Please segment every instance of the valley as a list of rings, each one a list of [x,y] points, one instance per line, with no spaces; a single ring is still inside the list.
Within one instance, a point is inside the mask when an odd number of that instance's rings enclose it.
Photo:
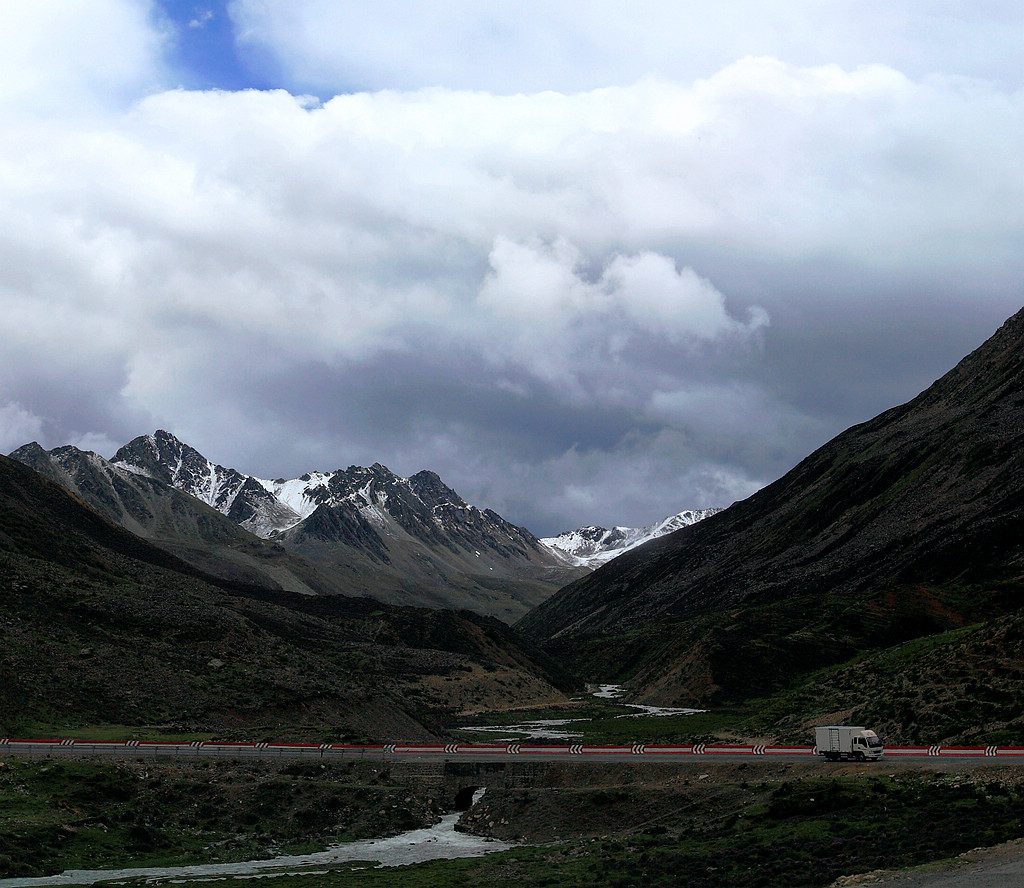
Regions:
[[[849,691],[831,715],[847,719],[877,699],[877,684],[867,676],[888,671],[898,681],[881,692],[899,694],[905,705],[889,706],[888,733],[910,738],[919,729],[918,688],[936,688],[947,703],[924,708],[932,730],[953,730],[957,698],[972,708],[976,732],[1021,731],[1020,716],[1001,704],[1003,676],[1016,687],[1022,651],[1020,607],[1024,601],[1024,497],[1024,310],[1008,320],[995,335],[915,399],[841,433],[772,484],[718,514],[624,554],[560,591],[524,617],[516,626],[552,654],[573,663],[587,681],[627,682],[635,700],[659,705],[708,706],[769,696],[820,678]]]
[[[226,862],[326,849],[334,843],[406,834],[451,816],[468,789],[487,786],[486,796],[459,820],[458,829],[516,846],[479,859],[418,864],[402,873],[403,884],[459,885],[513,878],[525,884],[672,885],[790,884],[824,886],[844,875],[953,857],[971,848],[1018,838],[1024,810],[1024,766],[1011,759],[889,758],[871,766],[807,760],[815,724],[868,724],[891,747],[1024,746],[1024,535],[1024,316],[1023,311],[918,398],[840,434],[770,486],[722,511],[630,533],[593,528],[577,537],[624,550],[594,569],[464,500],[430,471],[402,479],[378,464],[268,483],[216,465],[166,432],[137,438],[110,460],[73,448],[23,447],[0,462],[0,737],[310,745],[314,760],[248,760],[241,751],[174,762],[122,747],[95,758],[0,755],[0,877],[47,875],[69,869]],[[383,884],[400,877],[339,860],[309,878],[316,885]],[[637,751],[647,745],[690,749],[671,762]],[[704,748],[748,747],[741,761],[704,755]],[[319,754],[321,744],[375,749],[359,756]],[[519,743],[557,746],[533,760],[508,748]],[[505,745],[491,757],[459,752],[460,744]],[[397,744],[434,750],[405,760],[386,751]],[[753,752],[763,747],[803,747],[787,759]],[[621,750],[591,759],[578,750],[602,746]]]
[[[229,863],[279,855],[316,854],[338,843],[403,833],[437,823],[466,788],[487,786],[486,794],[459,821],[460,830],[515,846],[483,858],[416,864],[392,873],[372,869],[372,852],[359,863],[316,863],[301,885],[440,885],[489,884],[513,874],[522,884],[617,885],[630,878],[654,885],[689,884],[721,887],[746,878],[758,884],[826,885],[845,874],[918,864],[1015,838],[1024,801],[1024,768],[995,763],[963,773],[946,761],[926,765],[886,762],[880,768],[811,762],[755,768],[745,763],[708,762],[691,769],[667,764],[519,763],[515,764],[321,763],[203,762],[165,763],[36,760],[0,762],[0,886],[15,886],[14,877],[73,869],[215,864],[230,873]],[[194,884],[178,875],[175,884]]]

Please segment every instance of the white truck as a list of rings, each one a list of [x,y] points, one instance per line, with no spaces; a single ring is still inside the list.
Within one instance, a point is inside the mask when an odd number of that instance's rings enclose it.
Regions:
[[[819,726],[815,728],[816,753],[831,761],[837,761],[841,759],[854,759],[864,761],[877,761],[883,755],[884,747],[874,731],[858,726],[831,726]]]

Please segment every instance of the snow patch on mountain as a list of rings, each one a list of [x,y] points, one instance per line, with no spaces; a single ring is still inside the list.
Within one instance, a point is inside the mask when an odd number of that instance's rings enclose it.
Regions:
[[[328,473],[312,472],[295,479],[284,479],[270,480],[255,478],[254,480],[279,501],[293,511],[297,517],[293,524],[306,518],[320,505],[330,499],[329,485],[332,475]]]
[[[592,525],[564,532],[555,537],[542,538],[541,542],[556,553],[568,558],[572,564],[595,569],[616,557],[644,543],[698,522],[720,511],[717,507],[712,509],[685,510],[670,516],[657,523],[638,528],[618,526],[610,529]]]

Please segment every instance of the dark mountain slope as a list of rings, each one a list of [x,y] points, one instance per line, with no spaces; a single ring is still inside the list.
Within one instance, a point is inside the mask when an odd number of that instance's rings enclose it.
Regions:
[[[0,552],[8,555],[19,554],[64,566],[88,571],[90,565],[100,566],[106,564],[99,554],[100,550],[154,566],[173,569],[183,574],[199,575],[183,562],[163,549],[150,544],[108,520],[81,498],[69,492],[61,485],[44,479],[36,472],[11,459],[0,457]]]
[[[296,595],[218,582],[114,524],[62,488],[20,464],[0,456],[0,733],[6,736],[39,731],[60,733],[95,724],[123,725],[143,733],[161,730],[212,732],[239,737],[365,738],[391,740],[429,737],[439,714],[499,698],[513,705],[562,699],[551,683],[558,671],[525,648],[505,625],[473,614],[391,607],[367,600]]]
[[[97,454],[69,446],[63,446],[47,451],[34,441],[13,451],[10,456],[72,492],[108,518],[138,536],[174,541],[191,540],[212,544],[249,542],[253,537],[214,509],[154,478],[121,470]]]
[[[128,470],[94,453],[66,445],[47,451],[33,441],[13,451],[10,456],[65,488],[109,519],[136,535],[147,539],[205,572],[229,580],[310,594],[337,592],[335,577],[325,574],[300,558],[289,555],[281,547],[260,539],[209,505],[155,477]]]
[[[377,463],[369,468],[353,467],[332,473],[320,504],[306,519],[274,536],[275,541],[325,571],[332,570],[342,578],[348,594],[366,595],[386,601],[433,607],[462,607],[512,622],[582,572],[545,547],[531,533],[504,520],[498,513],[470,506],[433,472],[423,471],[405,480]]]
[[[858,649],[883,646],[1018,607],[1016,592],[991,593],[992,584],[1024,573],[1024,311],[1020,311],[974,353],[912,401],[846,431],[804,460],[783,478],[723,512],[624,555],[568,587],[529,614],[519,625],[536,639],[557,639],[557,649],[582,651],[596,669],[618,657],[623,669],[640,673],[640,684],[661,698],[700,699],[719,692],[738,694],[760,683],[764,691],[785,683],[797,672],[845,659]],[[596,639],[619,638],[618,645]]]

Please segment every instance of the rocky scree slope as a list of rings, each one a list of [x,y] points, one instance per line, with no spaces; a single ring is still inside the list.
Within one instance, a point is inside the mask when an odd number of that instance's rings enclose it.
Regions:
[[[478,702],[523,705],[564,702],[565,674],[498,621],[466,612],[394,607],[365,599],[295,595],[215,580],[108,520],[72,494],[16,461],[0,457],[0,733],[6,736],[29,732],[71,733],[87,725],[122,725],[144,735],[155,730],[210,733],[240,739],[367,739],[379,742],[436,738],[438,719]]]
[[[795,676],[850,658],[859,650],[879,648],[1016,610],[1023,602],[1019,582],[1024,569],[1024,309],[978,349],[914,400],[843,432],[768,487],[712,517],[625,554],[568,587],[525,617],[519,628],[591,670],[633,679],[638,692],[660,702],[696,702],[768,692],[792,682]]]

